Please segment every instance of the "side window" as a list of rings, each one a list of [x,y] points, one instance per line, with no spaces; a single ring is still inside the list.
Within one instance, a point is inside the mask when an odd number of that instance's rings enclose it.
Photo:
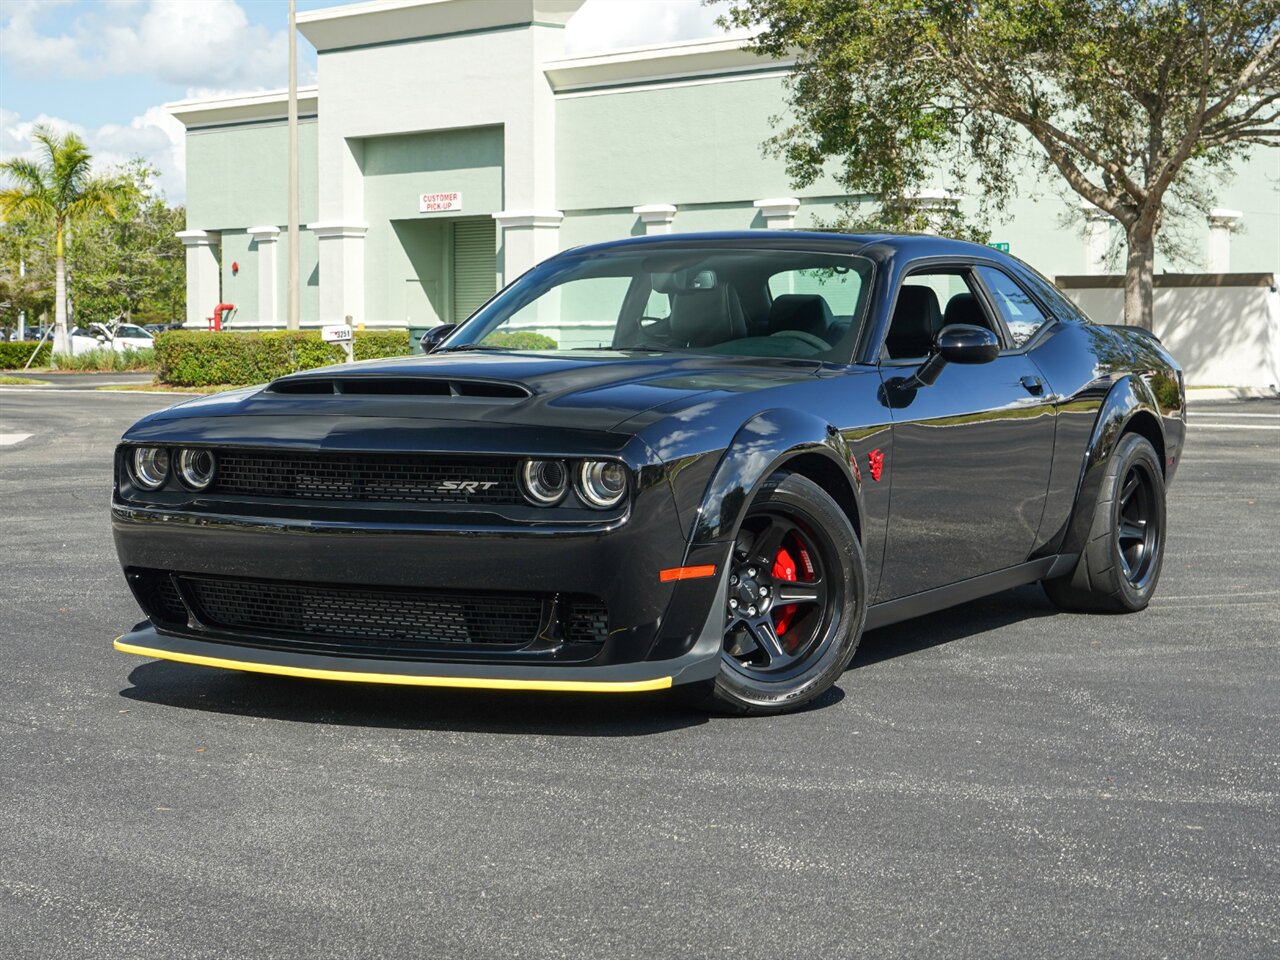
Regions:
[[[643,311],[643,318],[657,320],[667,319],[671,313],[671,299],[670,294],[660,292],[652,289]]]
[[[903,282],[899,290],[885,346],[890,359],[916,359],[925,357],[932,352],[937,335],[945,325],[968,324],[991,329],[991,324],[972,288],[967,270],[957,268],[911,274]]]
[[[981,265],[977,270],[990,293],[1008,328],[1015,348],[1020,348],[1028,342],[1045,322],[1046,317],[1039,307],[1023,289],[1010,277],[1001,270]]]

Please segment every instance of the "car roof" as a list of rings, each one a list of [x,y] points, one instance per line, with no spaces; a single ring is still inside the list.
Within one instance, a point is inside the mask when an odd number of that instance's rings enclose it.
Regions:
[[[991,247],[971,242],[926,234],[868,233],[851,234],[834,232],[756,229],[752,230],[678,233],[627,238],[571,248],[550,259],[567,258],[650,248],[686,248],[694,246],[712,246],[769,249],[828,251],[862,255],[877,261],[901,257],[909,259],[939,256],[960,256],[996,259],[1006,256]]]

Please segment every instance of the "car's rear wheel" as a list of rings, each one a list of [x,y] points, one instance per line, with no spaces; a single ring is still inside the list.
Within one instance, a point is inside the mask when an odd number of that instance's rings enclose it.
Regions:
[[[1136,433],[1123,435],[1107,466],[1096,502],[1088,540],[1074,569],[1066,575],[1042,582],[1048,597],[1063,610],[1122,613],[1139,611],[1147,606],[1156,589],[1163,558],[1166,509],[1164,478],[1159,459],[1150,442]]]
[[[728,575],[724,641],[719,676],[685,691],[701,706],[737,714],[774,714],[796,709],[821,695],[835,683],[854,655],[863,627],[866,609],[864,560],[860,544],[844,511],[821,487],[799,474],[777,474],[769,480],[748,511],[734,545]]]

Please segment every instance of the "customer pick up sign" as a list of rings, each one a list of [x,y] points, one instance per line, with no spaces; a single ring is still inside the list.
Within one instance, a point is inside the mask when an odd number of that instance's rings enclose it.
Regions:
[[[453,211],[462,211],[462,195],[460,191],[426,193],[420,194],[420,200],[419,213],[433,213]]]

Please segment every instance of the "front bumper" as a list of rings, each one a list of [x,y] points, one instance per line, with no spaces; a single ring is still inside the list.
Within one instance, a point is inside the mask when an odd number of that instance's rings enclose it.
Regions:
[[[359,642],[330,632],[322,642],[294,643],[273,633],[206,625],[194,614],[184,625],[164,616],[143,623],[115,643],[120,651],[201,665],[332,680],[437,686],[601,692],[638,692],[711,678],[718,669],[722,642],[723,574],[730,544],[686,545],[678,525],[665,511],[634,513],[626,522],[588,529],[514,531],[436,526],[249,517],[136,505],[117,500],[113,505],[113,530],[121,563],[137,591],[136,571],[166,571],[181,585],[185,578],[214,577],[321,586],[365,586],[407,591],[499,590],[530,594],[598,597],[608,609],[608,636],[598,645],[540,642],[517,649],[446,643],[403,656],[361,650]],[[661,583],[660,568],[714,564],[716,578]]]
[[[711,679],[718,671],[722,636],[718,629],[707,630],[687,653],[673,659],[593,666],[542,666],[440,662],[415,662],[328,656],[258,648],[246,648],[158,631],[148,620],[113,642],[118,652],[208,667],[329,681],[493,690],[594,693],[634,693],[666,689],[675,685]]]

